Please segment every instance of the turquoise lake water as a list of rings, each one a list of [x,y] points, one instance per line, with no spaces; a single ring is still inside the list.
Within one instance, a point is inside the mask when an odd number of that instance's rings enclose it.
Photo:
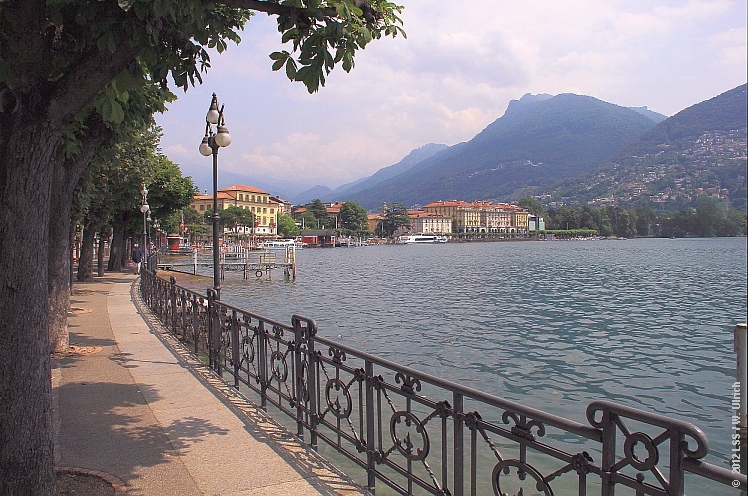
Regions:
[[[732,343],[734,325],[747,321],[747,238],[647,239],[593,241],[454,243],[435,245],[399,245],[299,250],[297,282],[284,281],[279,271],[272,280],[242,281],[229,275],[223,286],[223,300],[247,310],[288,324],[293,313],[315,319],[322,336],[424,372],[586,424],[585,409],[590,400],[605,399],[691,422],[704,430],[710,441],[710,463],[725,464],[730,446],[730,401],[737,365]]]

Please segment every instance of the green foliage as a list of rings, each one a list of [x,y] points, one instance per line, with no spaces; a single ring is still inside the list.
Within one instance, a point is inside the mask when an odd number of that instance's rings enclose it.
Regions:
[[[738,236],[746,234],[746,214],[728,208],[726,202],[721,203],[706,199],[695,208],[684,208],[675,213],[656,216],[650,207],[643,206],[627,209],[612,206],[595,208],[586,205],[575,210],[565,206],[549,210],[546,218],[547,232],[562,233],[583,229],[594,230],[602,236],[631,237],[657,236],[666,237],[677,237],[696,236],[701,237],[724,236]]]
[[[383,236],[392,237],[397,230],[403,227],[410,227],[410,222],[407,209],[402,203],[393,203],[391,206],[384,205],[382,213],[383,219],[380,226]]]
[[[313,221],[311,222],[306,223],[307,229],[316,224],[318,229],[330,228],[332,221],[325,205],[318,199],[314,199],[310,204],[306,206],[306,213],[311,213],[312,218],[308,219]]]
[[[374,39],[379,39],[382,35],[395,37],[399,34],[406,35],[399,25],[403,23],[398,16],[403,8],[385,0],[370,0],[364,9],[360,8],[352,0],[303,0],[292,2],[282,2],[298,7],[278,16],[278,31],[282,33],[282,42],[292,44],[293,52],[299,54],[294,58],[293,54],[285,50],[272,53],[269,57],[273,60],[272,71],[284,69],[289,80],[302,82],[310,93],[314,93],[325,84],[325,78],[336,64],[340,63],[344,71],[349,72],[354,66],[354,54]]]
[[[153,220],[159,220],[164,230],[169,229],[168,220],[172,214],[189,205],[194,187],[191,179],[182,177],[180,168],[159,152],[160,128],[153,126],[133,134],[126,138],[120,136],[101,149],[93,163],[81,179],[76,189],[78,215],[86,215],[98,231],[126,219],[130,226],[118,226],[128,228],[132,232],[143,232],[141,208],[142,201],[141,189],[144,182],[148,190],[147,199]]]
[[[233,205],[232,205],[219,212],[220,225],[225,228],[235,229],[240,226],[254,227],[254,214],[249,210]]]
[[[368,232],[368,218],[366,210],[355,202],[349,201],[341,204],[340,213],[341,227],[349,233],[351,234]]]
[[[530,197],[523,197],[518,202],[518,206],[519,206],[525,209],[530,213],[540,216],[545,216],[545,209],[540,201],[534,198]]]
[[[300,230],[296,224],[292,216],[286,214],[282,214],[278,216],[278,221],[277,228],[278,234],[285,238],[295,238],[299,234]]]

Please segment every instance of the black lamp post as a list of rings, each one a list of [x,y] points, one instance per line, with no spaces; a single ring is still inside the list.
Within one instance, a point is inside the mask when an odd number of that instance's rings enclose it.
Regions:
[[[206,117],[206,128],[205,135],[199,148],[200,152],[203,156],[213,156],[213,213],[212,232],[213,254],[213,273],[214,281],[213,288],[216,292],[216,296],[220,299],[220,291],[221,287],[220,278],[220,257],[218,249],[220,220],[218,212],[217,192],[218,170],[217,164],[219,148],[229,146],[231,142],[231,137],[225,124],[223,113],[224,108],[222,105],[219,111],[217,96],[213,93],[210,107]],[[216,127],[215,133],[213,128],[214,124]]]
[[[140,209],[143,214],[144,222],[143,235],[143,239],[142,244],[143,248],[142,251],[145,259],[144,264],[146,269],[148,268],[147,255],[147,243],[148,239],[147,232],[147,221],[150,215],[150,210],[149,206],[147,202],[147,195],[148,191],[143,181],[141,192],[142,196],[142,204]]]

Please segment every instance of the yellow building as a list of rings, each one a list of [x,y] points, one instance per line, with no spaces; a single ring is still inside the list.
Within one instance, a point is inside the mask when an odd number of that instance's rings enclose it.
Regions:
[[[251,211],[255,217],[255,224],[253,234],[260,235],[277,235],[277,227],[278,215],[282,207],[279,201],[271,197],[270,193],[251,186],[234,185],[218,191],[217,196],[219,215],[221,210],[234,206]],[[213,195],[198,194],[193,197],[192,207],[200,213],[204,214],[206,210],[213,208]],[[252,229],[252,226],[245,226]]]

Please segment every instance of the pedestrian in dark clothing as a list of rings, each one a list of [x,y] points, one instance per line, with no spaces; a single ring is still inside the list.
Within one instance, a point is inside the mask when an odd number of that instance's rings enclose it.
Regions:
[[[131,259],[135,265],[134,273],[139,276],[140,272],[141,265],[143,258],[143,253],[136,242],[133,247],[131,254]]]

